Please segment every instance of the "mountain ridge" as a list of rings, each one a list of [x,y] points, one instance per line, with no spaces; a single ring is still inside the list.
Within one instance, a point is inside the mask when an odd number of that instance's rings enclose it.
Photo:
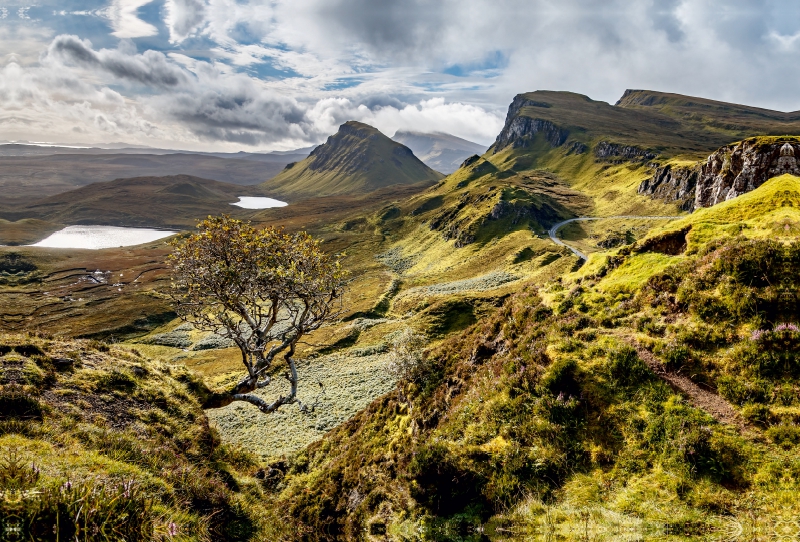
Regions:
[[[474,154],[482,154],[486,151],[486,147],[465,139],[449,134],[441,132],[434,132],[430,133],[400,130],[393,135],[392,139],[410,148],[418,158],[431,168],[445,174],[450,174],[457,170],[463,161]]]
[[[263,189],[282,197],[298,199],[306,197],[367,192],[398,184],[434,183],[444,176],[430,168],[418,159],[409,148],[392,140],[373,127],[356,121],[349,121],[340,127],[337,133],[329,137],[326,143],[315,148],[307,158],[299,162],[289,164],[280,174],[260,185]]]

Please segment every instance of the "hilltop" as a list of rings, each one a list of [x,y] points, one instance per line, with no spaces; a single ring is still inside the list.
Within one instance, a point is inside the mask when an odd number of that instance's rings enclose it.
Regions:
[[[419,159],[433,169],[445,174],[449,174],[457,170],[465,159],[475,154],[482,154],[486,151],[486,147],[464,139],[445,133],[426,133],[410,131],[397,131],[392,139],[410,148]]]
[[[313,150],[308,158],[296,163],[289,164],[280,174],[261,185],[264,190],[295,200],[310,197],[340,194],[361,194],[393,185],[433,183],[441,179],[442,175],[425,165],[405,146],[393,141],[374,128],[362,123],[351,121],[342,125],[337,133],[329,137],[327,141]]]

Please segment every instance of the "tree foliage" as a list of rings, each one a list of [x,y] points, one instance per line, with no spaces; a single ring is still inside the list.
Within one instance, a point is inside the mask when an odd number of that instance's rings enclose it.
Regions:
[[[199,224],[197,233],[175,244],[175,249],[169,260],[174,273],[172,296],[179,315],[198,329],[213,332],[234,342],[240,350],[247,373],[231,390],[211,395],[205,402],[204,408],[218,408],[238,400],[250,402],[264,412],[273,412],[282,405],[297,402],[297,372],[293,358],[299,339],[340,316],[347,272],[342,268],[339,256],[328,255],[320,248],[320,242],[304,232],[291,234],[280,228],[257,229],[248,223],[225,216],[209,218]],[[289,394],[270,403],[251,393],[272,383],[270,374],[276,360],[282,357],[288,371],[286,375],[291,387]]]

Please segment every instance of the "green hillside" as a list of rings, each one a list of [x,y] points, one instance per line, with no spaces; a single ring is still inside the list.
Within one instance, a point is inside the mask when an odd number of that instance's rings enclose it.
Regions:
[[[31,540],[265,540],[266,511],[257,504],[264,494],[256,475],[259,466],[248,454],[220,444],[218,436],[209,426],[196,394],[204,388],[185,368],[153,362],[136,351],[93,341],[47,340],[31,336],[0,334],[0,448],[3,452],[0,468],[0,527],[7,536]]]
[[[573,152],[581,150],[580,143],[593,147],[601,141],[648,150],[657,155],[664,157],[687,154],[695,156],[707,154],[728,143],[755,135],[780,135],[800,132],[800,114],[784,113],[685,96],[640,90],[627,91],[616,105],[593,100],[585,96],[568,92],[538,91],[518,95],[511,107],[515,111],[512,117],[519,116],[551,122],[561,134],[567,147],[573,146]]]
[[[797,514],[800,464],[797,459],[800,370],[795,353],[800,334],[793,322],[798,321],[797,288],[799,178],[787,176],[773,179],[748,195],[690,216],[621,249],[610,251],[602,266],[591,265],[546,284],[533,280],[510,296],[497,312],[427,350],[423,359],[400,380],[395,390],[373,402],[367,409],[279,468],[283,479],[275,491],[275,509],[288,509],[293,520],[292,531],[327,532],[333,539],[352,539],[363,530],[401,540],[415,532],[430,540],[463,540],[480,527],[492,539],[504,540],[503,532],[523,533],[531,539],[567,539],[589,531],[599,540],[634,539],[679,535],[681,540],[699,540],[735,524],[755,540],[770,533],[775,521]]]
[[[338,132],[317,148],[304,160],[288,165],[279,175],[260,185],[268,193],[295,200],[311,197],[344,194],[359,194],[369,192],[393,185],[425,183],[432,183],[444,177],[420,161],[407,147],[391,140],[376,129],[363,123],[349,121],[341,126]]]
[[[3,248],[2,294],[10,300],[0,323],[22,331],[33,322],[55,336],[123,337],[125,347],[34,339],[46,358],[57,359],[70,348],[95,364],[75,371],[81,383],[114,371],[133,375],[126,395],[145,401],[162,388],[185,403],[173,413],[177,444],[190,442],[181,431],[196,431],[201,441],[220,436],[200,459],[189,444],[179,457],[200,469],[199,483],[223,479],[219,507],[184,516],[188,539],[203,539],[201,523],[240,518],[213,529],[252,529],[251,539],[283,540],[435,541],[704,539],[740,527],[744,539],[768,539],[777,522],[800,514],[794,497],[800,490],[800,372],[797,351],[800,178],[778,175],[738,197],[689,214],[637,190],[664,165],[694,164],[746,134],[792,131],[790,115],[691,98],[635,90],[614,106],[569,93],[539,92],[517,96],[496,144],[443,179],[371,127],[349,122],[309,157],[258,188],[264,194],[293,201],[290,206],[245,214],[257,223],[310,231],[328,252],[342,253],[351,276],[342,319],[313,333],[296,351],[300,397],[312,411],[289,407],[267,417],[243,402],[201,414],[196,395],[234,384],[241,376],[242,354],[228,342],[176,320],[165,295],[171,272],[164,266],[165,244],[95,252]],[[230,207],[226,187],[192,178],[165,186],[144,182],[134,190],[172,203],[152,211],[132,192],[117,212],[183,219],[181,208]],[[94,404],[72,377],[41,363],[46,382],[56,378],[58,395]],[[174,488],[175,481],[139,460],[135,450],[110,458],[143,469],[142,479]],[[580,215],[599,220],[573,223],[558,232],[563,241],[589,255],[587,262],[549,238],[549,227]],[[164,491],[154,503],[176,516],[181,507]],[[94,458],[99,446],[91,439],[74,444],[76,452]],[[78,216],[83,203],[76,199],[63,209],[65,220]],[[157,413],[171,405],[157,400],[136,407]],[[254,392],[269,400],[283,393],[281,386]],[[127,434],[128,427],[109,423],[109,435]],[[112,215],[111,190],[100,199]],[[23,436],[56,443],[54,434]],[[47,403],[54,420],[62,407]],[[109,392],[108,405],[125,399]],[[117,472],[103,463],[94,472]],[[143,380],[134,365],[149,371]]]

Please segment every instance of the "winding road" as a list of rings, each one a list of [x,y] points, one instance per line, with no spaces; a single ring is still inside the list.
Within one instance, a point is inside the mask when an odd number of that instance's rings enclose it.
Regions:
[[[589,257],[575,248],[567,244],[557,237],[558,230],[570,223],[581,221],[590,221],[616,219],[630,219],[653,220],[671,220],[685,217],[683,216],[649,216],[627,215],[620,215],[618,216],[596,217],[581,217],[569,219],[558,223],[553,226],[548,230],[548,234],[551,240],[558,245],[568,248],[571,251],[579,258],[586,261]]]

